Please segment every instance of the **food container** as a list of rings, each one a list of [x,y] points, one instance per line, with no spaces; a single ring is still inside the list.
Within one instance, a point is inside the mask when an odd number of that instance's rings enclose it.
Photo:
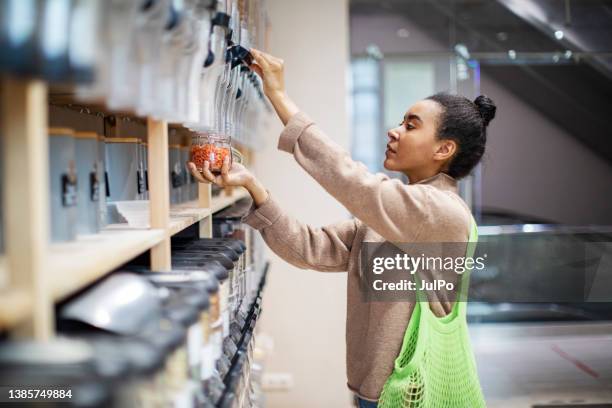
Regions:
[[[77,207],[78,214],[77,221],[77,234],[94,234],[100,231],[99,214],[100,186],[99,180],[98,161],[98,135],[93,132],[75,132],[76,156],[76,161],[77,177],[79,181],[77,188],[78,192]]]
[[[0,53],[0,69],[5,72],[25,74],[35,74],[37,70],[37,49],[36,30],[38,26],[35,23],[42,11],[42,5],[31,2],[26,3],[25,8],[23,0],[6,0],[0,3],[0,48],[4,51]],[[25,11],[30,17],[30,24],[23,24],[24,18],[20,15]]]
[[[35,29],[37,34],[38,50],[38,69],[42,71],[42,76],[46,79],[52,81],[63,81],[71,79],[71,74],[69,58],[69,51],[71,6],[71,0],[52,0],[54,1],[35,2],[42,5],[42,13],[39,14],[39,19],[36,24]]]
[[[191,148],[191,161],[195,164],[198,171],[203,171],[205,161],[210,162],[210,171],[214,174],[219,174],[222,169],[223,163],[226,157],[229,157],[231,167],[233,158],[232,160],[231,140],[227,137],[221,136],[217,136],[210,134],[198,134],[193,136]]]
[[[183,180],[183,187],[181,191],[181,202],[186,202],[197,199],[195,198],[193,196],[194,185],[197,189],[197,184],[194,183],[195,179],[187,169],[186,164],[190,158],[190,146],[181,146],[180,151],[180,165],[182,170]]]
[[[172,265],[174,269],[178,269],[196,271],[207,271],[215,276],[219,283],[218,314],[212,324],[214,360],[217,362],[217,369],[220,364],[225,365],[229,365],[227,357],[223,352],[224,339],[228,338],[229,332],[229,320],[230,316],[229,311],[229,273],[231,266],[221,264],[215,257],[204,254],[196,256],[181,257],[179,253],[174,253]]]
[[[0,137],[0,255],[4,254],[4,239],[3,216],[3,189],[1,186],[7,185],[4,179],[4,164],[6,161],[4,157],[3,149],[2,144],[3,146],[3,141]],[[0,276],[0,280],[4,277]]]
[[[71,12],[70,31],[68,52],[72,81],[79,83],[91,83],[94,79],[95,64],[99,59],[101,37],[99,38],[100,30],[99,25],[102,13],[102,3],[95,0],[71,0],[72,8]]]
[[[187,340],[187,346],[190,368],[190,375],[193,380],[201,381],[201,352],[204,347],[205,342],[209,342],[210,326],[209,310],[210,305],[207,285],[201,284],[193,284],[197,281],[184,274],[177,274],[171,275],[153,272],[145,272],[144,276],[157,286],[161,288],[165,288],[164,294],[165,308],[171,308],[176,305],[176,310],[169,313],[185,324],[188,329]],[[181,304],[184,304],[196,310],[196,318],[192,321],[188,318],[190,315]]]
[[[181,293],[177,292],[170,292],[166,297],[163,308],[164,314],[169,320],[179,324],[186,330],[186,342],[181,355],[176,356],[177,360],[170,368],[170,385],[173,396],[173,406],[185,406],[190,407],[195,406],[197,385],[196,384],[197,377],[193,378],[193,371],[199,364],[199,353],[202,341],[202,331],[199,320],[199,312],[198,305],[187,303],[181,297]]]
[[[170,204],[177,204],[182,202],[182,192],[184,184],[184,176],[183,172],[184,166],[181,159],[181,145],[175,144],[169,146],[169,159],[170,181]]]
[[[98,135],[97,146],[98,144],[97,152],[98,158],[97,165],[99,189],[98,204],[98,220],[100,228],[107,226],[107,210],[106,203],[109,193],[107,181],[108,175],[106,168],[106,154],[105,139],[103,135]]]
[[[144,181],[139,173],[139,139],[135,138],[106,138],[106,167],[108,174],[109,201],[122,201],[137,200],[141,198],[144,191]]]
[[[252,204],[252,200],[249,198],[244,198],[235,203],[234,205],[215,214],[213,218],[213,236],[216,238],[234,238],[246,242],[246,228],[242,222],[242,218],[247,214]]]
[[[233,313],[234,317],[243,318],[246,312],[245,308],[249,302],[246,297],[250,286],[246,266],[246,245],[240,240],[229,238],[207,238],[197,239],[173,238],[172,243],[173,249],[187,251],[199,251],[203,253],[221,253],[225,255],[234,262],[234,268],[231,280],[231,300]]]
[[[146,277],[158,287],[179,288],[184,291],[189,290],[204,291],[208,293],[209,307],[201,312],[200,318],[203,331],[203,340],[200,355],[200,379],[206,394],[215,404],[223,393],[224,387],[223,382],[215,366],[216,361],[221,357],[222,334],[219,295],[219,285],[216,276],[227,277],[225,269],[218,263],[211,262],[198,269],[186,270],[176,269],[170,272],[158,271],[154,272],[138,267],[130,267],[133,271]],[[188,302],[192,296],[184,296]],[[197,304],[198,300],[190,300]],[[198,297],[203,298],[202,293]]]
[[[141,142],[140,147],[141,145],[141,154],[143,166],[143,170],[144,188],[145,192],[144,195],[144,199],[147,200],[149,199],[149,191],[148,168],[148,142]]]
[[[63,128],[49,128],[49,156],[50,197],[51,242],[62,242],[74,240],[76,236],[77,210],[77,172],[75,160],[75,142],[74,133],[71,129]]]
[[[68,338],[86,342],[92,347],[97,361],[101,361],[106,372],[111,371],[116,372],[121,371],[121,375],[115,383],[113,389],[119,407],[155,407],[162,406],[165,402],[165,393],[156,386],[161,382],[159,378],[165,363],[165,356],[163,352],[146,341],[131,337],[113,335],[88,326],[75,326],[61,327],[66,324],[60,320],[59,334]],[[122,373],[127,368],[128,373]]]
[[[51,395],[50,406],[68,406],[98,408],[117,406],[117,402],[113,397],[112,389],[113,383],[119,373],[115,370],[107,371],[96,358],[94,351],[89,345],[81,341],[65,339],[53,339],[43,343],[39,343],[32,341],[8,342],[0,345],[0,384],[7,388],[18,389],[33,389],[58,390]],[[26,401],[22,400],[19,406],[30,406]],[[32,401],[31,406],[38,405]],[[59,398],[53,400],[54,395]],[[40,397],[36,400],[41,401]]]
[[[224,265],[229,270],[229,290],[228,307],[230,319],[228,325],[235,319],[242,298],[241,295],[239,280],[241,273],[239,262],[239,256],[235,251],[228,247],[224,246],[217,246],[201,241],[199,245],[190,247],[186,246],[182,247],[177,245],[173,247],[173,254],[181,259],[189,260],[190,258],[197,257],[198,260],[205,259],[215,259]]]
[[[161,404],[142,406],[174,406],[177,401],[183,404],[189,399],[192,391],[186,379],[189,371],[186,347],[186,330],[182,325],[164,316],[161,299],[157,288],[145,278],[131,273],[116,273],[105,279],[88,291],[73,299],[61,307],[58,315],[60,319],[60,328],[66,328],[71,324],[95,328],[120,336],[146,341],[161,352],[165,360],[164,368],[155,379],[155,383],[150,391],[157,394]]]

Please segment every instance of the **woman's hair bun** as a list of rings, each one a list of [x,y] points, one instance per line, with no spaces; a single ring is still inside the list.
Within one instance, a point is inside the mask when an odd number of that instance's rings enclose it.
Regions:
[[[480,95],[475,99],[474,103],[478,109],[483,119],[484,125],[488,126],[489,122],[495,117],[496,110],[496,106],[492,99],[485,95]]]

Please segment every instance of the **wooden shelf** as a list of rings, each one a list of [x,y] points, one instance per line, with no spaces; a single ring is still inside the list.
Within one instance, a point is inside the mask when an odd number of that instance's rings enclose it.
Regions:
[[[52,296],[54,300],[59,300],[83,288],[118,267],[163,241],[166,236],[165,231],[160,229],[147,229],[139,230],[115,225],[111,225],[99,234],[79,237],[78,241],[51,245],[48,266],[48,273],[52,278]]]
[[[83,288],[126,262],[158,244],[167,236],[162,229],[133,229],[124,224],[113,224],[104,229],[100,234],[80,237],[77,241],[63,244],[55,244],[50,247],[49,273],[53,278],[53,299],[59,300]],[[181,204],[171,207],[168,235],[171,236],[204,219],[213,213],[229,206],[250,194],[246,190],[241,189],[228,196],[223,195],[212,198],[211,208],[198,208],[196,201]]]
[[[196,201],[176,205],[171,207],[170,212],[170,218],[169,235],[174,235],[194,224],[211,215],[211,210],[208,208],[198,208]]]
[[[223,191],[217,196],[212,197],[211,202],[211,210],[213,214],[231,205],[237,201],[243,198],[249,197],[250,195],[246,189],[236,187],[231,195],[225,195]]]
[[[7,288],[10,282],[9,283],[9,278],[8,271],[6,265],[6,259],[4,255],[0,255],[0,294],[3,289]]]
[[[13,288],[9,290],[0,290],[0,329],[8,328],[14,326],[30,315],[33,308],[32,298],[26,289]]]

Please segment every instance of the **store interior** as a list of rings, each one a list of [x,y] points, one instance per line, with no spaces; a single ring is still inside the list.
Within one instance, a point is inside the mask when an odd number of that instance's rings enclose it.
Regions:
[[[577,301],[570,291],[596,279],[600,287],[612,288],[612,145],[608,139],[612,94],[612,0],[240,0],[6,0],[0,7],[0,385],[24,388],[42,384],[57,390],[71,386],[78,407],[353,407],[353,394],[346,388],[346,273],[318,273],[289,265],[267,248],[259,233],[241,221],[253,203],[246,189],[198,183],[184,164],[191,160],[200,168],[204,157],[214,157],[218,171],[225,156],[253,171],[284,210],[312,226],[324,226],[352,216],[276,144],[283,127],[264,94],[262,81],[250,67],[252,47],[283,59],[287,94],[338,144],[374,172],[382,172],[387,129],[394,127],[411,104],[436,92],[450,91],[472,99],[484,93],[497,102],[497,115],[489,128],[485,159],[460,185],[460,193],[478,222],[481,241],[501,249],[496,259],[505,259],[472,276],[468,322],[482,389],[489,407],[612,407],[612,297],[608,291]],[[563,281],[561,300],[533,300],[536,280]],[[546,246],[589,250],[593,263],[577,250],[548,256]],[[518,261],[518,255],[540,260],[536,263]]]

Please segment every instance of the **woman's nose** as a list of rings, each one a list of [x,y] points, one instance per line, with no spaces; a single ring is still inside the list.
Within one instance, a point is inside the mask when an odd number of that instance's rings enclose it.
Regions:
[[[387,135],[390,140],[390,141],[394,141],[398,139],[400,137],[395,129],[390,129],[389,131],[388,129]]]

